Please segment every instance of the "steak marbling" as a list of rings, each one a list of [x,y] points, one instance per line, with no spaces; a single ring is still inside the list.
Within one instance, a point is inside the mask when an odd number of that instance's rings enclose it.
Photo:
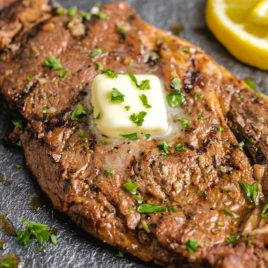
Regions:
[[[80,226],[89,233],[107,243],[130,253],[145,261],[153,261],[160,264],[169,264],[182,262],[208,263],[212,266],[223,267],[268,267],[267,242],[267,219],[259,216],[265,199],[267,173],[268,143],[268,106],[266,97],[255,92],[216,63],[200,49],[182,40],[146,24],[127,3],[120,2],[103,5],[100,9],[107,15],[108,19],[100,19],[96,16],[81,22],[79,12],[74,18],[67,15],[57,15],[54,8],[47,5],[46,1],[32,1],[26,5],[16,1],[3,9],[0,15],[0,43],[2,49],[0,67],[0,89],[10,106],[18,109],[27,121],[27,127],[20,135],[28,167],[32,171],[41,187],[57,209],[66,213]],[[87,123],[93,120],[91,116],[74,121],[70,118],[76,104],[88,102],[88,94],[93,79],[99,72],[96,68],[96,61],[118,73],[150,73],[158,75],[162,79],[167,93],[173,91],[169,83],[175,73],[183,83],[182,93],[186,96],[182,109],[190,120],[190,126],[182,133],[164,138],[171,144],[184,144],[187,152],[178,152],[171,146],[169,156],[163,156],[159,150],[159,144],[163,141],[158,139],[116,142],[99,136]],[[143,214],[137,212],[138,204],[133,196],[121,187],[130,179],[139,185],[138,194],[144,203],[162,205],[170,209],[164,212]],[[21,22],[19,10],[40,10],[40,3],[46,10],[39,13],[32,24],[19,33],[8,28],[10,19],[16,23]],[[252,206],[241,189],[239,182],[245,182],[251,185],[256,182],[260,183],[263,189],[258,196],[257,206]],[[61,80],[58,74],[44,67],[44,61],[50,56],[58,57],[69,74]],[[89,57],[89,52],[97,47],[108,53],[97,59]],[[189,252],[185,246],[188,240],[198,240],[197,252]],[[239,235],[239,239],[234,245],[226,243],[228,237]],[[78,34],[73,30],[72,24],[77,24],[83,30]],[[118,33],[117,29],[122,26],[128,30],[125,34]],[[113,167],[115,172],[109,175],[104,171],[108,167]],[[148,234],[141,224],[145,220],[150,230]],[[44,109],[52,108],[56,112],[44,114]],[[246,143],[245,152],[241,149],[241,142]],[[179,119],[175,119],[174,124],[179,124]],[[81,138],[81,131],[87,134]],[[235,212],[235,218],[230,212]]]

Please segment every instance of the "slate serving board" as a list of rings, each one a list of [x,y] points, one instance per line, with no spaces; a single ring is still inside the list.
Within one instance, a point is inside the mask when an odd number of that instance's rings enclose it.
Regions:
[[[10,115],[2,109],[4,103],[0,101],[0,178],[4,177],[12,183],[9,187],[0,182],[0,211],[6,214],[13,223],[16,228],[21,227],[21,223],[17,220],[22,217],[36,221],[40,221],[49,225],[57,230],[58,242],[57,246],[47,245],[45,252],[40,250],[35,242],[32,242],[30,246],[24,247],[17,243],[15,237],[11,237],[6,235],[0,231],[0,239],[6,241],[6,247],[0,252],[0,256],[7,253],[12,252],[19,256],[22,262],[22,267],[32,268],[37,267],[57,268],[100,267],[157,267],[145,264],[132,257],[128,256],[121,258],[115,257],[117,250],[107,246],[80,230],[64,215],[54,210],[47,198],[41,193],[40,189],[32,176],[25,168],[17,169],[16,165],[24,162],[23,154],[21,150],[7,145],[4,141],[5,134],[10,126]],[[255,80],[262,91],[268,93],[268,77],[266,73],[242,64],[237,61],[221,46],[207,29],[204,20],[205,0],[129,0],[128,2],[134,6],[145,20],[150,23],[165,30],[169,30],[170,25],[178,21],[182,23],[184,29],[181,36],[204,49],[209,54],[240,78],[251,77]],[[73,4],[77,5],[81,8],[88,9],[93,5],[95,1],[89,0],[62,0],[61,3],[67,7]],[[38,209],[36,213],[28,207],[32,195],[38,195],[44,207]]]

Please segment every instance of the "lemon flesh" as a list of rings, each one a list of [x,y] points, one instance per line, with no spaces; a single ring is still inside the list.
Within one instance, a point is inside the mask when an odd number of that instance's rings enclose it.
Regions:
[[[206,10],[206,20],[209,28],[220,42],[238,59],[243,62],[261,69],[268,70],[268,0],[223,0],[208,0]]]

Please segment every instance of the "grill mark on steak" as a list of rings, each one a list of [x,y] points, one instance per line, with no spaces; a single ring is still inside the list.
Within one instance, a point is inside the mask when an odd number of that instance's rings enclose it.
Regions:
[[[161,77],[165,84],[166,92],[171,91],[170,81],[175,72],[182,81],[187,73],[191,73],[190,88],[185,87],[186,101],[182,108],[191,121],[191,129],[170,141],[172,145],[179,143],[187,144],[188,151],[182,154],[171,148],[171,155],[167,157],[160,156],[158,148],[159,140],[130,142],[119,144],[115,146],[98,142],[89,130],[86,138],[79,138],[79,131],[85,128],[83,121],[70,122],[67,105],[73,105],[78,101],[80,94],[91,81],[96,72],[92,68],[94,61],[88,57],[82,67],[70,71],[70,80],[53,82],[56,75],[50,72],[46,72],[48,83],[46,87],[38,86],[25,98],[23,114],[28,119],[30,127],[21,137],[23,143],[27,164],[44,190],[58,209],[65,212],[88,232],[106,242],[129,252],[146,261],[153,261],[165,264],[183,260],[202,262],[207,260],[213,265],[228,267],[234,253],[236,261],[244,263],[244,258],[251,256],[248,250],[244,250],[246,241],[242,241],[235,247],[226,246],[224,241],[226,237],[241,231],[250,208],[237,182],[244,181],[251,184],[255,182],[250,164],[244,153],[238,148],[238,144],[225,119],[229,120],[229,124],[235,121],[238,115],[245,115],[245,108],[251,119],[257,114],[250,107],[249,103],[253,100],[256,111],[261,108],[261,115],[266,116],[267,104],[255,98],[254,93],[248,94],[240,91],[248,104],[239,107],[237,115],[231,104],[223,102],[235,96],[225,87],[236,85],[237,81],[199,50],[195,48],[195,53],[178,53],[182,47],[192,47],[184,41],[165,34],[140,20],[128,5],[123,3],[105,4],[104,11],[109,14],[110,19],[106,21],[94,21],[94,27],[88,22],[87,34],[83,40],[70,41],[64,52],[59,54],[65,64],[64,57],[83,52],[86,56],[86,51],[98,46],[110,50],[110,55],[102,59],[105,66],[110,67],[119,72],[130,69],[136,72],[152,72]],[[130,179],[139,184],[138,193],[145,203],[165,205],[169,208],[169,212],[141,215],[136,212],[138,206],[132,195],[122,189],[123,184]],[[46,106],[56,103],[60,113],[55,116],[39,117],[42,106],[30,107],[37,102],[41,94],[45,94],[52,90],[49,85],[62,94],[67,94],[65,104],[60,103],[61,98],[53,102],[45,101]],[[116,23],[123,23],[126,19],[132,24],[124,41],[116,33]],[[70,91],[77,70],[82,70],[84,76],[90,73],[85,82],[76,84],[77,88],[71,96]],[[197,253],[188,253],[184,244],[190,239],[198,239],[199,247]],[[253,238],[260,244],[253,251],[265,254],[265,238]],[[144,220],[152,227],[150,235],[145,234],[139,223],[140,219]],[[156,64],[147,64],[152,51],[157,51],[160,57]],[[222,212],[226,207],[240,215],[240,219],[234,219]],[[126,67],[122,62],[124,55],[134,59],[132,66]],[[258,133],[252,124],[247,124],[238,131],[244,132],[253,131]],[[114,167],[115,174],[109,176],[103,172],[106,167]],[[203,121],[197,119],[200,112],[206,112],[207,119]],[[256,264],[256,260],[267,263],[261,254],[251,263]],[[200,91],[203,95],[202,100],[196,100],[194,95]],[[267,137],[264,130],[257,138],[261,140]],[[6,97],[13,100],[13,93],[6,91]],[[69,91],[60,91],[68,81]],[[224,118],[222,111],[236,116]],[[224,126],[224,132],[216,131],[216,126]],[[218,221],[223,222],[224,226],[220,228],[216,227]],[[99,27],[105,29],[103,36],[99,34]],[[215,90],[222,95],[218,100]],[[198,79],[191,75],[198,72]],[[107,44],[107,36],[112,42]],[[79,57],[73,57],[77,62]],[[69,68],[73,67],[71,60]]]

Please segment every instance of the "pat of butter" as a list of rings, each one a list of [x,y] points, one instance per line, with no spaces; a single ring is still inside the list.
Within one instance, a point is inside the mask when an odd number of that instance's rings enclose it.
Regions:
[[[150,89],[146,90],[140,90],[130,78],[127,74],[119,75],[115,78],[110,78],[105,75],[97,75],[94,80],[92,86],[91,100],[94,111],[94,117],[97,117],[96,122],[97,129],[103,134],[109,137],[118,137],[129,134],[136,133],[140,135],[147,134],[160,134],[166,132],[168,128],[168,120],[164,97],[163,94],[163,87],[159,78],[154,75],[135,75],[139,85],[144,80],[150,80]],[[130,119],[131,115],[140,113],[141,112],[146,112],[146,116],[144,117],[144,121],[140,127]],[[124,95],[124,101],[119,103],[111,100],[112,89],[116,89]],[[152,108],[145,107],[140,98],[142,94],[146,95],[148,103]]]

